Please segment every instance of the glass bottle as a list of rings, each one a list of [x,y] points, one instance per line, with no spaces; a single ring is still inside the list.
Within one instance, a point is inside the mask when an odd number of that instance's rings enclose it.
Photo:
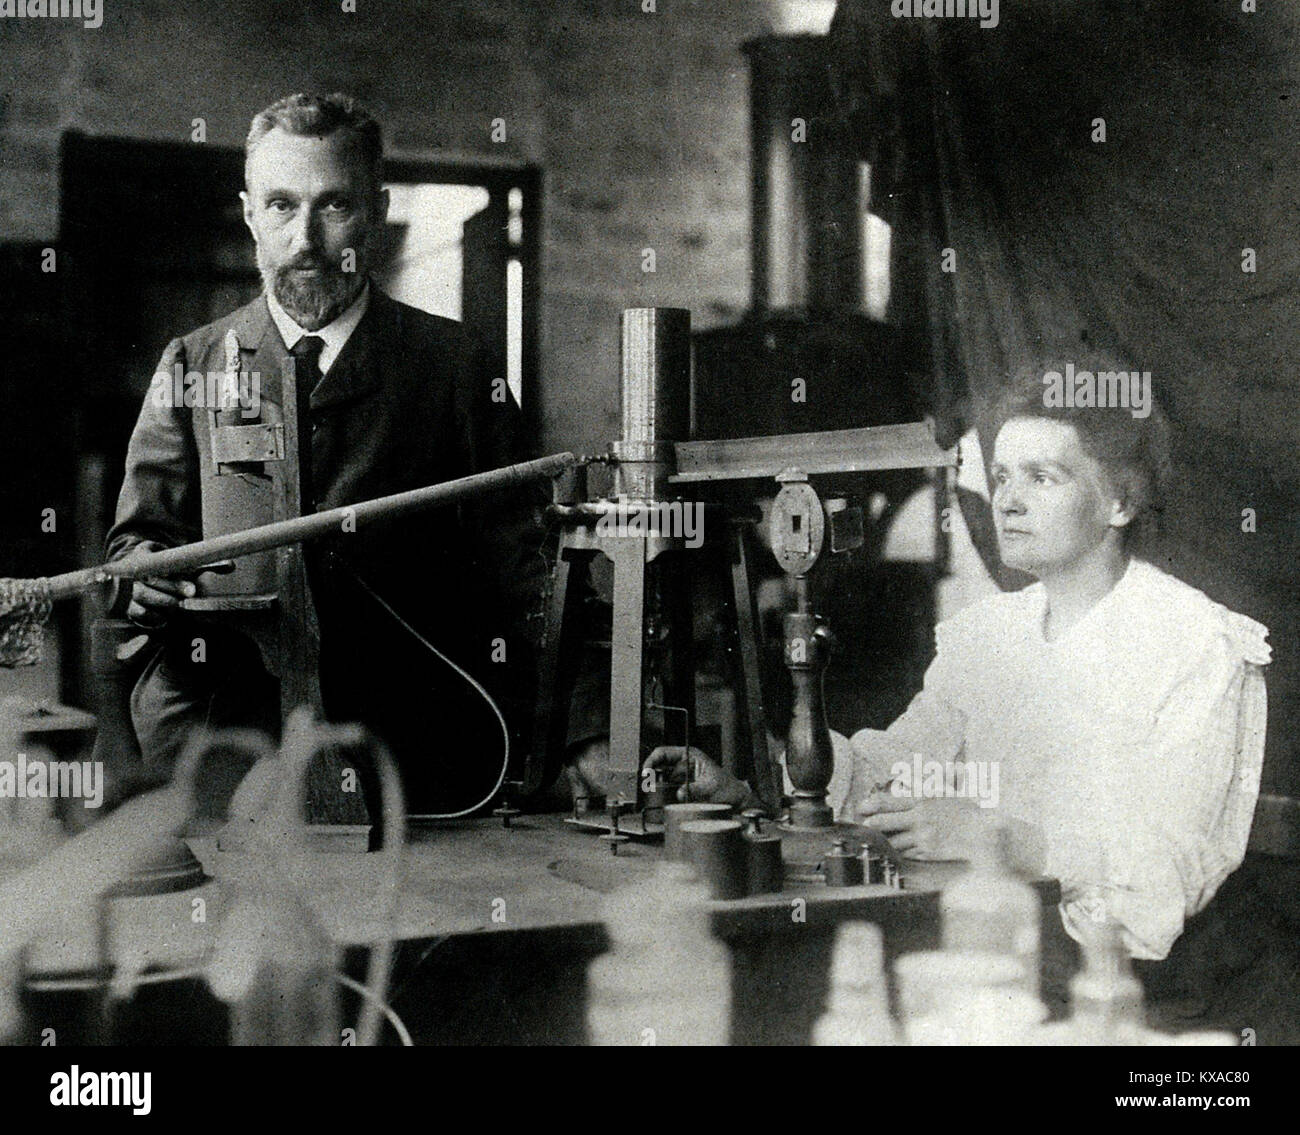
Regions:
[[[940,899],[944,949],[1015,957],[1023,969],[1022,988],[1031,995],[1038,997],[1041,905],[1034,889],[1014,875],[1009,867],[1009,837],[1005,827],[990,825],[979,829],[973,845],[970,867],[961,877],[944,889]]]
[[[1142,1043],[1145,1035],[1145,1015],[1142,986],[1133,971],[1129,952],[1124,944],[1119,924],[1110,919],[1103,919],[1081,937],[1083,969],[1070,980],[1072,1023],[1077,1045],[1129,1045]]]
[[[588,1024],[591,1043],[598,1045],[727,1045],[730,1021],[730,950],[712,934],[707,896],[688,865],[664,861],[653,877],[617,891],[606,904],[605,923],[611,949],[591,963],[588,972]]]
[[[878,927],[870,923],[852,922],[840,926],[836,934],[833,950],[827,1008],[814,1027],[812,1042],[815,1046],[873,1046],[894,1045],[898,1043],[897,1029],[889,1012],[883,961],[882,937]]]

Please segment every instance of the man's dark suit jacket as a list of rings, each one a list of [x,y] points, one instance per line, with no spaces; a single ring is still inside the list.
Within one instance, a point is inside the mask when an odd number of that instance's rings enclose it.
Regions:
[[[326,713],[334,720],[363,720],[388,741],[401,763],[412,812],[465,808],[490,788],[500,767],[500,729],[486,707],[449,668],[420,647],[355,581],[360,577],[423,635],[481,680],[502,703],[518,744],[526,735],[534,688],[534,653],[548,563],[540,513],[546,491],[501,494],[316,541],[308,553],[321,636],[321,683]],[[333,508],[510,464],[528,456],[519,436],[520,414],[509,395],[493,400],[492,376],[482,372],[459,324],[396,302],[372,285],[370,306],[333,365],[311,394],[311,480],[316,509]],[[131,712],[147,765],[174,760],[183,730],[194,724],[270,726],[277,718],[275,683],[257,672],[255,652],[219,642],[201,666],[191,660],[193,629],[182,614],[170,620],[161,649],[136,686]],[[203,537],[199,480],[212,476],[207,409],[161,406],[148,396],[130,442],[108,555],[116,560],[139,545],[173,547]],[[292,373],[290,360],[263,296],[245,307],[168,345],[158,371],[226,372],[226,333],[235,330],[244,371],[259,375],[265,413],[278,419],[281,376]],[[595,686],[589,680],[568,734],[571,742],[603,731]],[[226,412],[220,422],[243,425],[245,418]]]

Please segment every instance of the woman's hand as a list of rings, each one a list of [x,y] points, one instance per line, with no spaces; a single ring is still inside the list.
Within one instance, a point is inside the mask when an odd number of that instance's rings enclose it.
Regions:
[[[957,859],[969,857],[975,827],[983,818],[968,800],[957,798],[916,798],[876,790],[858,805],[859,822],[886,836],[896,851],[915,859]]]

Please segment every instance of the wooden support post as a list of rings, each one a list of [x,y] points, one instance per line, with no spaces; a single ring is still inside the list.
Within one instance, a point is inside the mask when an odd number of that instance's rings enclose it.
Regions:
[[[608,799],[636,804],[644,712],[643,663],[647,545],[644,539],[622,538],[611,541],[607,552],[614,566],[611,666],[610,762],[607,787]]]

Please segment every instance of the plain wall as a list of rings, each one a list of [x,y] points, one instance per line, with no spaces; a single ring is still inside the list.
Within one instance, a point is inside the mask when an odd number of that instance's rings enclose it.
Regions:
[[[385,125],[390,154],[533,162],[545,170],[541,373],[543,445],[601,450],[617,431],[618,314],[627,305],[689,306],[699,328],[730,321],[748,305],[748,71],[739,45],[771,29],[762,0],[658,0],[647,14],[640,0],[358,1],[352,14],[337,0],[221,0],[103,0],[103,26],[93,30],[66,19],[0,19],[0,241],[56,241],[59,221],[58,138],[68,128],[105,136],[188,141],[196,118],[205,119],[208,145],[240,146],[252,113],[292,90],[346,90],[366,100]],[[655,249],[656,272],[642,273],[642,249]],[[492,123],[505,119],[506,141],[492,142]]]

